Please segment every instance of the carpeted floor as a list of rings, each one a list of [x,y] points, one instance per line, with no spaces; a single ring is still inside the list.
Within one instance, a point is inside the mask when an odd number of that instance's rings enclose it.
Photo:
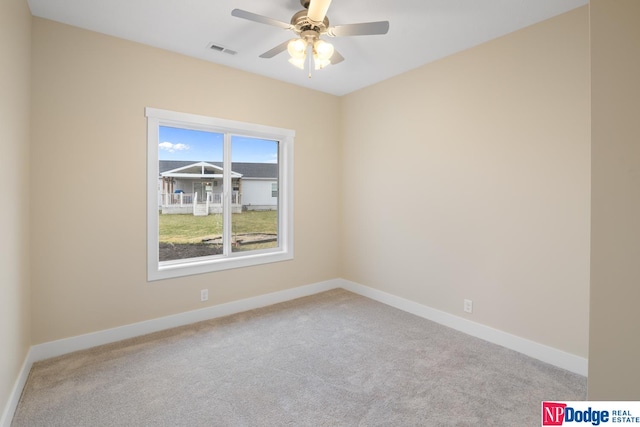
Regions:
[[[264,308],[78,352],[34,364],[11,426],[418,426],[539,426],[541,400],[586,400],[585,378],[343,290],[332,291]]]

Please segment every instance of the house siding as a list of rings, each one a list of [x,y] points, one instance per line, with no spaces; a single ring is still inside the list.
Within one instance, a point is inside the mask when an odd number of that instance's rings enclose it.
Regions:
[[[250,179],[242,179],[242,205],[248,210],[277,210],[278,198],[276,197],[272,197],[272,184],[278,181],[274,179],[270,180],[257,180],[248,178]]]

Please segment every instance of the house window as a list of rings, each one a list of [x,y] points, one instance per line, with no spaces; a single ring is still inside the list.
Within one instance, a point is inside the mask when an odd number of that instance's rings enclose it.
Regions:
[[[148,158],[147,208],[148,236],[148,280],[157,280],[293,259],[293,142],[295,131],[151,108],[147,108]],[[259,190],[267,180],[271,182],[272,198],[266,199]]]

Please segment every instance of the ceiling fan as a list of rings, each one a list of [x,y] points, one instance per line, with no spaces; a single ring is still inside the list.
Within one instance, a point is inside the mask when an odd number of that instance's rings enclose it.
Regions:
[[[321,39],[322,34],[333,37],[369,35],[379,35],[386,34],[389,29],[389,21],[383,21],[330,26],[328,17],[326,15],[332,0],[299,0],[305,9],[294,14],[289,24],[281,21],[239,9],[234,9],[231,14],[236,17],[293,31],[298,37],[286,41],[260,55],[261,58],[271,58],[286,50],[290,56],[289,62],[303,70],[308,57],[310,66],[312,57],[317,71],[331,64],[341,63],[345,59],[331,44]]]

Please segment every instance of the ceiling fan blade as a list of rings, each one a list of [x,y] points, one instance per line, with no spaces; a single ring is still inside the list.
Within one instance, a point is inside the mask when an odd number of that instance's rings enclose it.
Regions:
[[[350,36],[369,35],[381,35],[387,33],[389,29],[389,21],[379,21],[377,22],[359,23],[334,26],[327,29],[327,35],[334,37]]]
[[[287,46],[289,42],[289,40],[287,40],[259,56],[261,58],[271,58],[284,51],[287,50]]]
[[[343,61],[344,61],[345,58],[336,50],[334,50],[334,53],[330,59],[331,64],[334,65],[335,65]]]
[[[326,15],[329,7],[331,3],[331,0],[311,0],[308,9],[307,15],[308,19],[314,22],[319,23],[323,22]]]
[[[264,16],[252,13],[244,10],[238,9],[233,9],[230,15],[252,21],[285,29],[292,29],[293,27],[291,24],[280,21]]]

